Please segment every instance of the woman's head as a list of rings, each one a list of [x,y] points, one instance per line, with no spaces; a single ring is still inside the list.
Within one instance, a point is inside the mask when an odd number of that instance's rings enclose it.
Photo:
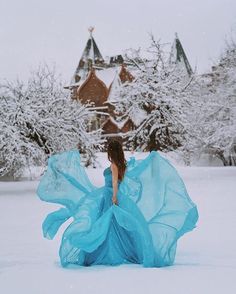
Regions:
[[[111,140],[108,144],[107,152],[109,161],[115,164],[117,164],[116,165],[118,169],[118,179],[121,180],[123,179],[126,167],[126,161],[125,159],[123,150],[122,145],[118,140]]]

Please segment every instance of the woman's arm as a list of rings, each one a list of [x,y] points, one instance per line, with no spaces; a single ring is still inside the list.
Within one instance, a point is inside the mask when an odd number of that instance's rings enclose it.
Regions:
[[[112,178],[112,184],[113,190],[112,203],[117,205],[118,204],[117,199],[118,183],[118,170],[117,166],[113,163],[111,164]]]

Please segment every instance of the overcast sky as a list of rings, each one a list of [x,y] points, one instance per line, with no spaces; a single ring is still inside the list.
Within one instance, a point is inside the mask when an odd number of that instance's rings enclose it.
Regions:
[[[217,57],[223,47],[225,38],[236,25],[236,0],[130,0],[121,0],[117,1],[109,0],[93,0],[87,1],[71,0],[0,0],[0,78],[13,79],[17,77],[24,79],[28,77],[30,69],[37,67],[42,61],[50,64],[55,63],[65,80],[69,81],[77,65],[88,38],[88,26],[95,26],[94,37],[104,57],[121,53],[124,49],[132,47],[136,48],[140,47],[144,48],[148,46],[149,40],[148,33],[152,32],[157,39],[161,38],[163,42],[173,42],[174,35],[177,31],[183,46],[193,68],[197,65],[199,73],[209,69],[212,63]]]

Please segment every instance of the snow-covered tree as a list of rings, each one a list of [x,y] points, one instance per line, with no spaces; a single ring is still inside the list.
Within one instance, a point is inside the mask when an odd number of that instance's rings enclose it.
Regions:
[[[135,129],[127,134],[129,141],[133,143],[134,147],[148,150],[155,149],[166,151],[175,149],[183,158],[187,165],[198,156],[208,153],[221,159],[225,165],[236,165],[236,159],[236,44],[232,41],[228,44],[219,61],[209,74],[197,75],[184,67],[184,58],[180,59],[181,64],[175,64],[168,59],[161,43],[153,39],[149,51],[151,58],[142,58],[139,51],[130,50],[127,59],[132,66],[135,78],[134,82],[121,85],[116,96],[113,92],[115,111],[125,117],[131,118],[135,125]],[[174,55],[172,51],[172,61]]]
[[[48,155],[71,148],[79,147],[82,153],[86,150],[87,160],[91,160],[94,156],[94,150],[99,147],[100,139],[100,131],[90,132],[87,131],[87,125],[91,112],[78,102],[73,101],[68,97],[68,93],[64,90],[60,78],[55,71],[46,66],[42,66],[32,74],[26,85],[21,81],[1,83],[0,104],[0,170],[0,175],[10,174],[16,177],[21,175],[23,169],[27,166],[38,164],[43,164]]]
[[[224,165],[236,165],[236,44],[233,42],[227,45],[227,47],[223,53],[218,64],[214,66],[211,74],[212,80],[210,86],[210,92],[209,99],[211,107],[208,117],[205,120],[206,125],[210,125],[210,128],[205,127],[206,144],[205,145],[208,152],[213,153],[223,161]]]
[[[218,63],[213,67],[211,72],[198,77],[198,87],[191,87],[191,100],[195,107],[192,107],[191,123],[188,128],[188,135],[185,142],[181,148],[180,148],[186,158],[196,157],[206,153],[219,158],[223,163],[225,165],[236,165],[236,45],[233,41],[228,43]]]
[[[175,149],[182,144],[185,134],[185,125],[187,122],[186,117],[189,111],[190,104],[189,99],[189,86],[193,81],[194,77],[186,76],[186,72],[179,67],[169,63],[164,46],[160,41],[156,41],[151,35],[151,45],[149,49],[149,57],[142,58],[139,51],[132,51],[126,58],[135,70],[133,70],[135,79],[132,83],[123,84],[119,92],[120,99],[117,99],[115,111],[131,118],[136,127],[133,131],[129,133],[129,141],[134,143],[135,148],[140,148],[144,150],[158,149],[167,151]]]

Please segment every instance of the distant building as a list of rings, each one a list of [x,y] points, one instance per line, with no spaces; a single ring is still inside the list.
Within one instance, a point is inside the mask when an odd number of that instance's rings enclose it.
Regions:
[[[79,100],[84,104],[90,103],[91,107],[94,111],[94,117],[89,124],[89,129],[93,130],[101,127],[105,136],[117,136],[117,134],[126,132],[134,126],[131,121],[127,122],[122,125],[116,122],[116,117],[114,116],[113,109],[109,102],[109,96],[112,90],[113,84],[128,82],[131,82],[134,78],[131,73],[127,69],[123,56],[119,55],[110,57],[109,60],[105,61],[92,35],[93,29],[92,27],[90,30],[90,35],[78,65],[69,86],[65,87],[71,90],[71,99]]]
[[[135,128],[135,123],[129,118],[122,120],[114,114],[115,105],[117,101],[113,101],[113,93],[123,82],[132,82],[135,78],[127,68],[127,65],[122,55],[113,56],[105,60],[102,55],[92,35],[94,28],[89,28],[90,35],[77,67],[70,83],[66,88],[71,90],[71,98],[77,100],[81,101],[82,104],[86,104],[90,103],[90,107],[94,112],[93,120],[89,121],[88,129],[91,130],[102,128],[104,136],[109,137],[121,135]],[[169,59],[171,64],[183,65],[186,69],[188,75],[192,75],[192,70],[182,46],[177,35],[174,41]]]

